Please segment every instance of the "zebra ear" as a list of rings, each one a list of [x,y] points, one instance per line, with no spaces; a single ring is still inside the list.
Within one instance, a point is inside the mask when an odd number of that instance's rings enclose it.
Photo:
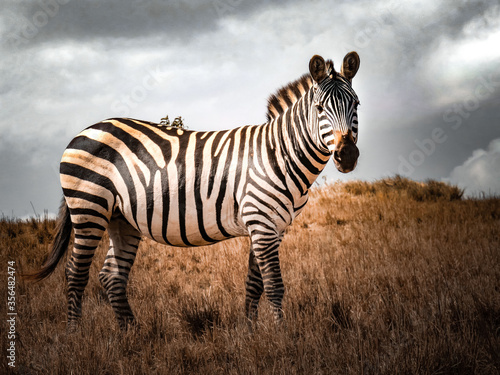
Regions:
[[[318,55],[314,55],[311,59],[309,65],[309,70],[311,75],[313,79],[316,83],[320,83],[327,75],[325,60],[320,56]]]
[[[341,74],[351,82],[353,78],[356,74],[359,68],[360,64],[360,59],[358,54],[354,51],[347,53],[344,58],[343,63],[341,69]]]

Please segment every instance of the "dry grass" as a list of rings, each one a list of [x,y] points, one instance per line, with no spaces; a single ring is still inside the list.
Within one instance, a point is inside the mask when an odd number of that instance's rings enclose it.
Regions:
[[[286,234],[281,250],[282,269],[287,290],[284,302],[285,324],[275,327],[266,300],[261,302],[259,323],[250,334],[243,311],[248,242],[246,238],[235,239],[209,247],[186,249],[167,247],[143,241],[131,277],[128,295],[141,327],[124,333],[120,332],[110,307],[103,296],[96,277],[106,252],[100,247],[92,267],[91,278],[85,297],[81,331],[71,335],[65,333],[66,306],[64,273],[61,265],[50,278],[40,284],[26,284],[18,279],[17,365],[14,374],[172,374],[176,373],[235,374],[498,374],[500,370],[500,199],[460,200],[461,191],[433,182],[419,184],[397,178],[371,183],[352,183],[333,185],[313,190],[310,204]],[[1,258],[5,269],[7,260],[16,260],[18,271],[40,265],[48,248],[53,222],[36,220],[25,224],[4,220],[0,222]],[[5,374],[7,367],[4,355],[0,371]],[[1,282],[2,295],[6,295],[6,281]]]
[[[374,182],[356,181],[352,181],[344,183],[341,188],[343,191],[354,195],[373,195],[382,196],[387,198],[391,197],[408,198],[417,201],[430,201],[445,200],[449,201],[458,200],[462,198],[464,191],[455,186],[451,186],[445,183],[429,179],[426,183],[416,182],[397,175],[393,178],[387,178]]]

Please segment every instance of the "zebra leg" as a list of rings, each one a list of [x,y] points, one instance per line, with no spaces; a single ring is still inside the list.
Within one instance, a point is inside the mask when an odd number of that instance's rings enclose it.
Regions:
[[[247,318],[251,321],[258,319],[258,306],[259,300],[264,290],[264,286],[262,276],[253,251],[254,250],[250,249],[249,261],[249,265],[248,272],[246,280],[246,287],[245,310]]]
[[[99,218],[90,213],[86,213],[87,210],[72,209],[71,214],[75,236],[72,253],[66,265],[65,272],[67,283],[68,315],[67,327],[69,332],[74,331],[82,314],[82,297],[89,278],[89,271],[95,251],[102,237],[107,225],[107,219],[103,216]]]
[[[129,324],[133,324],[135,319],[127,298],[126,289],[130,270],[134,262],[141,237],[140,232],[133,227],[121,216],[112,217],[108,229],[110,240],[110,246],[102,269],[99,274],[99,280],[107,293],[108,299],[113,309],[121,329],[126,329]]]
[[[261,274],[265,294],[272,307],[275,320],[277,323],[281,323],[283,314],[282,309],[282,301],[284,294],[284,286],[281,274],[279,259],[278,250],[282,237],[275,234],[269,233],[269,227],[262,230],[253,231],[257,234],[251,235],[252,249],[254,253],[257,264]]]

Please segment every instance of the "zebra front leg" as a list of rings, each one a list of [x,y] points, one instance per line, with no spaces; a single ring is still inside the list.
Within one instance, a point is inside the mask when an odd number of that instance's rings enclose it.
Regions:
[[[284,286],[281,273],[278,250],[282,237],[275,234],[266,233],[267,228],[263,231],[255,231],[256,234],[251,236],[252,248],[261,276],[265,294],[272,307],[275,320],[277,323],[281,323],[283,315],[282,308],[282,302],[284,294]],[[257,299],[256,304],[259,303]]]
[[[249,265],[248,272],[246,280],[246,288],[245,309],[246,315],[250,322],[258,319],[258,304],[261,296],[264,290],[264,286],[262,276],[253,251],[254,250],[250,249],[249,261]]]
[[[126,289],[130,270],[134,262],[141,237],[139,232],[134,228],[120,215],[111,219],[108,229],[110,240],[110,246],[102,269],[99,274],[99,279],[103,287],[106,291],[109,300],[121,329],[125,329],[130,325],[136,322],[127,298]]]

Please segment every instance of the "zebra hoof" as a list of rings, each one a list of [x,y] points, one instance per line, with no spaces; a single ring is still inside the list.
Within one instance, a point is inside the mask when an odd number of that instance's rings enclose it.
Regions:
[[[131,318],[124,319],[119,321],[119,326],[121,331],[125,331],[126,332],[131,331],[135,331],[140,329],[140,326],[138,322],[133,317]]]
[[[79,329],[79,322],[76,320],[69,320],[67,324],[66,331],[68,335],[72,335],[76,333]]]

